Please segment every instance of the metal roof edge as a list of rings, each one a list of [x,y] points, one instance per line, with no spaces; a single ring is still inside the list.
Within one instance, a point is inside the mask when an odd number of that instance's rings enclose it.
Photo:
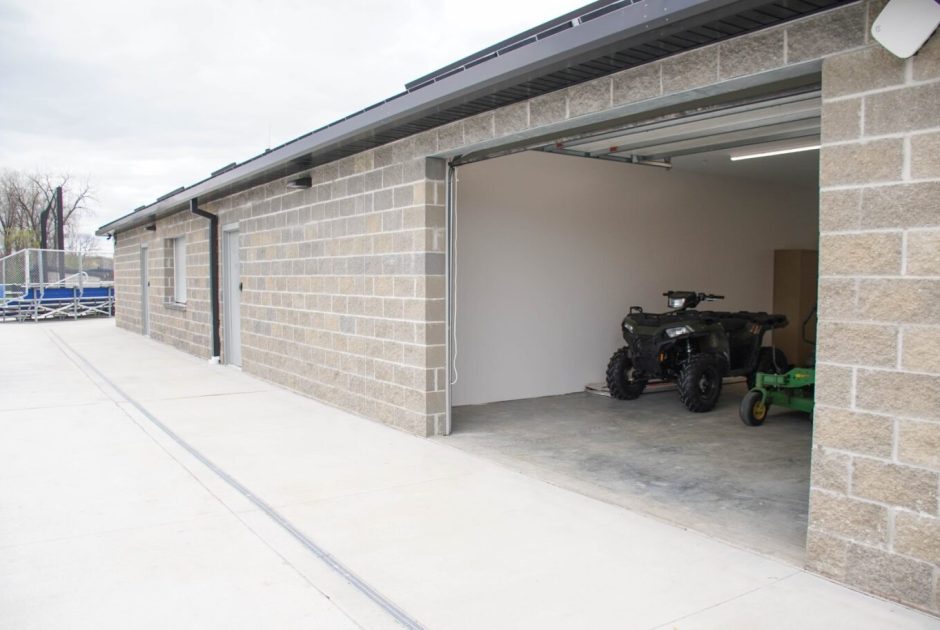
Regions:
[[[395,125],[405,123],[464,99],[553,70],[575,60],[591,56],[616,43],[653,36],[659,30],[678,26],[682,22],[723,10],[737,9],[752,4],[759,4],[759,0],[644,0],[621,8],[526,46],[521,47],[410,92],[404,93],[258,155],[234,167],[205,179],[99,227],[95,234],[100,236],[131,229],[185,209],[190,200],[263,177],[267,182],[290,173],[277,170],[300,158],[338,147]]]

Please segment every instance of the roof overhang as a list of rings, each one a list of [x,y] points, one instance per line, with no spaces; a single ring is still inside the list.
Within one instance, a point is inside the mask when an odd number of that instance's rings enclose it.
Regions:
[[[98,228],[97,235],[114,234],[141,226],[187,208],[190,200],[212,201],[279,178],[285,177],[449,122],[657,59],[844,3],[840,0],[783,1],[751,0],[642,0],[635,2],[596,2],[583,9],[597,15],[584,22],[573,18],[567,23],[549,23],[551,32],[542,38],[527,30],[525,42],[506,41],[505,51],[486,49],[483,60],[448,66],[437,74],[421,78],[419,86],[241,163],[221,169],[205,180],[169,193],[155,202]],[[768,13],[770,5],[777,13]],[[558,18],[565,20],[575,13]]]

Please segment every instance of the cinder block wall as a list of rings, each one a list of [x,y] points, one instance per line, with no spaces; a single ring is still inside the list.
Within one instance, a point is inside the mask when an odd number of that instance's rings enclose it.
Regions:
[[[182,212],[157,222],[155,231],[149,231],[141,227],[118,235],[115,248],[117,325],[134,332],[142,332],[140,251],[143,244],[148,247],[147,259],[149,274],[150,336],[196,356],[208,358],[211,353],[209,289],[208,222],[187,212]],[[187,301],[184,307],[170,303],[172,295],[172,267],[169,261],[171,253],[166,246],[167,239],[186,236],[187,262]]]
[[[311,173],[315,185],[307,190],[290,190],[286,178],[201,206],[219,215],[221,225],[238,223],[243,290],[241,310],[242,368],[248,372],[336,406],[424,436],[442,432],[445,388],[444,162],[423,157],[436,151],[436,132],[411,138],[314,169]],[[118,235],[116,250],[118,273],[118,326],[141,332],[139,247],[149,243],[151,336],[202,358],[211,355],[209,290],[208,221],[182,211],[158,222],[153,233],[141,228]],[[187,302],[184,309],[170,303],[172,270],[165,240],[185,235],[187,240]]]
[[[895,62],[874,45],[867,31],[884,2],[874,0],[850,5],[632,69],[470,118],[314,170],[314,189],[289,193],[283,180],[205,206],[227,223],[239,221],[242,239],[244,369],[306,394],[421,435],[441,432],[444,408],[444,192],[442,163],[425,159],[440,151],[464,153],[499,138],[601,112],[803,62],[825,58],[822,169],[819,382],[807,567],[849,584],[936,613],[940,538],[937,501],[940,442],[940,284],[937,259],[940,200],[937,36],[912,63]],[[153,335],[203,357],[209,353],[207,304],[171,314],[162,306],[163,240],[188,216],[159,223],[151,251]],[[149,236],[139,229],[120,235],[117,246],[118,325],[139,332],[139,241]],[[168,329],[190,326],[182,338]]]
[[[116,304],[115,317],[117,326],[133,332],[142,333],[140,279],[140,247],[146,231],[142,227],[118,234],[115,238],[114,247],[115,287],[115,298]]]
[[[423,436],[441,431],[444,409],[444,319],[445,313],[444,162],[423,157],[437,148],[419,143],[437,139],[434,135],[406,140],[313,169],[313,188],[293,192],[284,179],[206,206],[220,215],[222,223],[238,222],[241,242],[242,306],[242,365],[245,370],[331,404]]]
[[[940,612],[940,521],[937,502],[940,479],[940,37],[936,33],[920,54],[904,62],[875,46],[828,58],[823,67],[824,106],[821,163],[821,205],[819,365],[807,558],[810,568],[850,584],[935,613]]]
[[[608,76],[469,118],[314,169],[314,187],[306,191],[289,191],[284,179],[202,206],[219,215],[222,224],[240,222],[243,281],[242,325],[244,369],[330,403],[422,435],[442,432],[445,380],[444,311],[444,162],[428,158],[441,152],[464,153],[519,132],[551,133],[560,123],[645,102],[653,109],[660,98],[866,46],[868,25],[877,7],[861,2]],[[140,332],[138,255],[141,240],[150,240],[152,336],[202,357],[210,353],[208,300],[207,223],[184,212],[159,222],[155,233],[137,229],[118,236],[118,325]],[[167,307],[164,238],[193,233],[188,249],[191,302],[183,312]]]

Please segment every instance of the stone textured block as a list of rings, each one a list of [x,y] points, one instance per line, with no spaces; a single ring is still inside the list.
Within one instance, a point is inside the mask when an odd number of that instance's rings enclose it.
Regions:
[[[706,47],[665,59],[662,63],[662,82],[664,94],[685,91],[717,82],[718,60],[718,47]]]
[[[865,97],[865,117],[863,131],[865,135],[878,135],[921,130],[940,126],[940,107],[936,107],[940,99],[940,83],[924,84],[871,95]]]
[[[899,423],[898,444],[898,457],[901,462],[927,467],[936,470],[940,470],[940,422],[905,420],[901,419]]]
[[[940,376],[933,376],[899,372],[860,370],[857,375],[856,394],[856,403],[859,408],[878,412],[889,413],[907,417],[932,419],[937,417],[937,411],[940,407]]]
[[[433,129],[412,136],[413,144],[414,157],[423,158],[437,152],[438,148],[438,133]]]
[[[438,129],[438,146],[441,151],[460,147],[465,145],[463,134],[463,123],[459,122],[443,126]]]
[[[721,79],[725,79],[754,74],[784,65],[784,29],[778,28],[759,32],[749,35],[730,39],[720,44],[719,65],[719,74]]]
[[[933,598],[930,610],[932,612],[935,614],[940,614],[940,571],[935,571],[934,585],[934,589]]]
[[[895,550],[901,553],[940,566],[940,518],[924,515],[916,515],[904,512],[898,512],[895,523]]]
[[[494,115],[491,111],[465,120],[463,121],[464,133],[464,143],[471,144],[494,138]]]
[[[905,62],[891,54],[880,45],[875,45],[864,49],[826,58],[824,62],[823,77],[823,97],[827,98],[840,96],[903,84],[905,77]]]
[[[529,119],[531,127],[536,127],[562,121],[566,118],[567,112],[566,91],[562,90],[536,97],[529,101]]]
[[[651,63],[626,70],[612,75],[613,105],[620,105],[645,100],[660,95],[662,90],[661,75],[661,63]]]
[[[912,71],[914,80],[921,81],[940,78],[940,34],[935,32],[931,37],[912,59],[913,66]]]
[[[940,321],[940,280],[910,279],[863,279],[859,281],[858,310],[860,318],[876,321],[887,321],[908,324],[934,324]]]
[[[828,450],[819,446],[815,446],[812,452],[811,475],[811,486],[845,494],[849,493],[849,486],[851,458],[846,454]]]
[[[901,365],[903,369],[913,371],[940,374],[940,326],[920,326],[903,328],[902,356]]]
[[[822,126],[821,133],[821,139],[823,143],[851,140],[859,138],[861,134],[861,109],[862,99],[856,98],[847,100],[828,102],[823,103],[821,122]]]
[[[866,234],[832,235],[823,235],[820,239],[820,258],[819,267],[821,275],[896,275],[900,273],[902,261],[902,233],[875,232]]]
[[[789,63],[794,63],[822,57],[847,50],[864,44],[866,31],[866,14],[864,2],[829,11],[797,21],[787,27],[787,59]]]
[[[861,545],[851,544],[847,553],[845,578],[848,583],[875,594],[924,608],[930,603],[933,579],[933,568],[927,563]]]
[[[913,510],[935,513],[937,508],[937,500],[938,474],[909,466],[893,464],[865,458],[855,458],[852,474],[852,494],[859,497]]]
[[[509,106],[498,109],[495,113],[495,127],[497,136],[503,136],[519,132],[525,130],[528,126],[528,103],[524,102],[520,102]]]
[[[806,568],[811,571],[835,578],[840,579],[844,576],[849,544],[846,540],[821,531],[811,526],[807,531],[806,554]]]
[[[940,178],[940,132],[915,135],[911,139],[911,177],[917,179]]]
[[[882,506],[814,489],[810,496],[809,522],[817,529],[829,533],[867,544],[881,546],[886,545],[888,540],[888,510]]]
[[[893,448],[893,436],[894,424],[892,418],[866,413],[816,405],[814,416],[814,443],[819,446],[887,458],[891,456]]]
[[[826,405],[845,408],[850,407],[852,403],[851,395],[853,387],[853,368],[831,365],[819,361],[816,366],[816,381],[815,398],[817,405]],[[819,410],[817,410],[816,422],[819,427],[818,418]]]
[[[821,232],[848,230],[855,230],[860,227],[862,190],[858,189],[822,191],[820,195],[819,226]]]
[[[612,88],[610,78],[606,77],[586,82],[568,88],[568,116],[571,118],[611,108]]]
[[[425,164],[425,177],[430,180],[443,181],[446,177],[447,161],[439,158],[421,158]]]
[[[820,361],[877,367],[894,367],[897,363],[899,330],[896,326],[819,322],[817,356]]]
[[[919,183],[883,186],[864,189],[862,193],[861,222],[862,228],[940,227],[940,205],[936,201],[940,196],[940,182],[924,182]]]
[[[848,278],[842,278],[820,277],[818,287],[818,314],[821,322],[827,319],[845,320],[855,318],[857,310],[856,304],[857,298],[857,280]]]
[[[820,185],[823,187],[852,184],[869,184],[879,182],[899,181],[902,177],[903,155],[903,142],[899,137],[844,145],[823,146],[820,153]]]
[[[932,230],[928,231],[912,231],[908,233],[907,242],[906,274],[917,276],[940,276],[940,230]]]

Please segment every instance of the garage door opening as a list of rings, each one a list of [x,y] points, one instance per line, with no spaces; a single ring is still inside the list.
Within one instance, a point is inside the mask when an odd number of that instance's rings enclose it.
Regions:
[[[780,312],[789,316],[789,327],[764,339],[784,349],[791,363],[806,363],[813,349],[800,339],[801,324],[815,298],[818,233],[818,151],[818,95],[784,102],[772,120],[736,111],[737,121],[692,118],[658,130],[653,127],[599,133],[458,167],[454,189],[451,426],[450,442],[551,482],[797,563],[802,563],[807,517],[812,424],[808,415],[773,407],[763,427],[746,427],[738,417],[738,406],[747,388],[742,379],[727,379],[715,411],[691,414],[680,401],[672,384],[652,385],[636,400],[621,401],[585,388],[603,384],[609,357],[624,344],[619,324],[632,305],[654,313],[668,310],[663,291],[688,290],[724,295],[725,300],[700,306],[702,310]],[[732,157],[761,153],[773,154],[735,161]]]

